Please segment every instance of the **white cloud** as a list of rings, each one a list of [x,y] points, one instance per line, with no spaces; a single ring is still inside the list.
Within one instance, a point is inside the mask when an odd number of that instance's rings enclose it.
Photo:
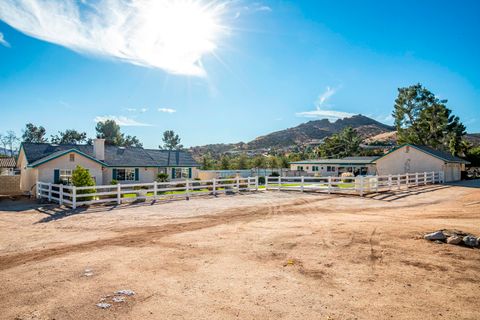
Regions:
[[[315,110],[296,113],[296,116],[302,117],[315,118],[326,118],[330,120],[334,120],[353,116],[355,114],[346,112],[327,109],[325,108],[328,107],[326,103],[338,90],[338,89],[327,86],[324,92],[320,94],[315,102],[316,109]]]
[[[95,117],[94,122],[103,122],[107,120],[114,120],[118,125],[123,126],[152,126],[152,125],[144,123],[138,122],[137,120],[123,116],[116,116],[109,115],[105,116],[99,116]]]
[[[0,32],[0,45],[2,45],[6,47],[10,47],[10,45],[5,39],[3,33]]]
[[[158,108],[159,113],[160,112],[167,113],[175,113],[176,111],[175,109],[169,108]]]
[[[202,63],[202,57],[216,50],[216,42],[221,34],[227,33],[227,28],[220,25],[220,19],[227,9],[227,1],[185,0],[132,0],[126,1],[114,0],[0,0],[0,19],[16,29],[30,36],[66,47],[77,52],[116,59],[137,65],[162,69],[170,73],[203,76],[205,72]]]
[[[125,108],[125,110],[127,110],[129,112],[135,112],[144,113],[148,111],[148,108],[138,108],[140,109],[134,108]]]

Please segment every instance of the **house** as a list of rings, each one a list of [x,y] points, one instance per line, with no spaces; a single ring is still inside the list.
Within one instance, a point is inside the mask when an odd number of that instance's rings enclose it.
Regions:
[[[0,157],[0,175],[13,175],[15,174],[16,162],[14,157]]]
[[[17,161],[18,166],[21,172],[20,187],[22,191],[31,191],[38,181],[54,183],[69,183],[74,169],[79,165],[89,170],[97,185],[102,185],[110,184],[113,179],[121,183],[146,183],[154,181],[159,173],[166,173],[171,180],[188,179],[198,177],[197,169],[200,165],[195,161],[189,153],[183,151],[146,149],[137,147],[122,147],[105,145],[105,139],[94,139],[92,145],[62,144],[62,145],[43,143],[22,143]]]
[[[345,172],[351,172],[357,175],[372,175],[376,173],[374,161],[379,157],[347,157],[339,159],[324,159],[310,160],[291,162],[290,167],[291,170],[300,171],[304,172],[308,175],[325,176],[338,176]]]
[[[461,180],[461,172],[465,170],[465,165],[470,163],[460,158],[451,155],[450,153],[438,150],[425,146],[421,146],[409,144],[405,144],[393,149],[384,155],[375,160],[378,175],[398,174],[420,172],[438,172],[443,171],[446,182]]]
[[[340,159],[325,159],[298,161],[290,163],[291,169],[304,172],[308,175],[327,176],[338,176],[345,172],[352,172],[356,175],[379,175],[400,174],[422,172],[444,172],[445,182],[456,181],[461,180],[461,172],[465,170],[465,166],[469,162],[457,157],[453,156],[449,153],[428,147],[409,144],[405,144],[395,148],[383,155],[378,157],[348,157]]]

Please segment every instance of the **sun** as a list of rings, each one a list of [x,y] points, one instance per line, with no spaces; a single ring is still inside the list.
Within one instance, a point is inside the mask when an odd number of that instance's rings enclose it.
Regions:
[[[144,20],[138,22],[144,25],[138,29],[144,33],[135,38],[144,39],[144,43],[139,43],[140,48],[144,45],[154,46],[150,48],[143,48],[143,52],[149,52],[155,56],[149,57],[151,61],[158,61],[160,67],[166,67],[179,73],[198,75],[204,75],[201,59],[205,54],[212,53],[217,47],[217,42],[225,29],[221,24],[221,16],[225,9],[224,5],[218,2],[211,2],[188,0],[177,0],[161,1],[155,0],[142,7],[138,8],[140,11],[138,16]]]

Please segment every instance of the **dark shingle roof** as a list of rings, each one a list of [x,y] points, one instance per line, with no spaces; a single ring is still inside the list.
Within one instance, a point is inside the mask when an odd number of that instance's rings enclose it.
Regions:
[[[374,163],[372,162],[378,158],[376,157],[346,157],[348,158],[336,159],[319,159],[307,160],[291,162],[291,164],[313,164],[311,165],[320,164],[329,164],[350,165],[360,165]]]
[[[189,167],[200,166],[195,161],[190,154],[184,151],[154,150],[146,149],[135,147],[119,147],[105,145],[105,160],[101,161],[108,166],[115,167],[125,166],[152,167],[181,166]],[[29,165],[39,163],[62,153],[73,149],[85,154],[90,157],[94,158],[93,145],[83,145],[65,144],[59,145],[44,143],[23,143],[22,147],[24,151]]]
[[[14,168],[16,167],[16,163],[15,158],[11,157],[0,157],[0,168]]]

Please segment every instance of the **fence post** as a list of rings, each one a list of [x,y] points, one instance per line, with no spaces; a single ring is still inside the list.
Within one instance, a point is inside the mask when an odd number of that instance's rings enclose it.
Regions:
[[[117,185],[117,204],[120,205],[121,203],[121,185],[119,182]]]
[[[399,173],[397,176],[397,187],[399,191],[401,188],[401,176]]]
[[[304,176],[302,176],[301,179],[301,192],[304,192]]]
[[[236,180],[237,192],[240,192],[240,181],[239,181],[240,179],[238,175],[237,174]]]
[[[268,177],[269,176],[265,175],[265,189],[267,192],[268,188]]]
[[[390,191],[392,188],[392,178],[391,174],[389,174],[388,179],[388,185]]]
[[[375,186],[375,192],[378,193],[379,181],[379,177],[377,174],[375,181],[376,181]]]
[[[190,180],[186,179],[186,184],[185,182],[186,188],[186,200],[189,200],[190,195],[189,190],[189,181]]]
[[[64,185],[60,184],[59,191],[59,204],[62,205],[63,205],[63,186]]]
[[[433,172],[435,171],[431,172],[432,176],[431,182],[433,183],[431,184],[435,184],[435,172]]]
[[[158,200],[157,199],[158,188],[157,181],[154,181],[154,200]]]
[[[361,176],[359,177],[360,181],[360,196],[363,197],[364,195],[364,176]]]
[[[255,191],[258,191],[258,185],[259,187],[258,180],[258,176],[255,176]]]
[[[418,176],[418,172],[416,172],[415,175],[415,184],[418,188],[419,183]]]
[[[73,186],[72,189],[72,208],[75,209],[76,209],[76,186]]]
[[[281,191],[281,178],[279,175],[278,180],[278,191]]]
[[[52,192],[52,185],[50,182],[48,185],[48,201],[51,202]],[[39,190],[38,185],[37,183],[37,190]],[[39,194],[41,195],[41,191],[38,192],[40,192]]]
[[[330,195],[331,191],[331,176],[328,176],[328,192]]]
[[[424,185],[427,185],[427,172],[424,172]]]
[[[213,178],[213,185],[212,183],[213,189],[213,195],[216,196],[216,180],[217,179]]]

